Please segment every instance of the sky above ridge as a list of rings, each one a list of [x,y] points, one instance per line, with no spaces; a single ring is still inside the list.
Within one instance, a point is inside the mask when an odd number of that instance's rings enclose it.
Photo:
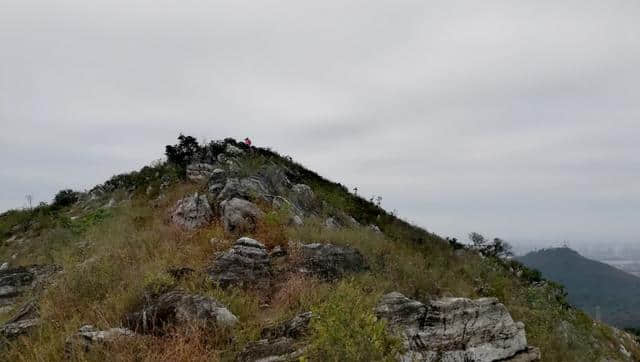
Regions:
[[[26,206],[25,194],[32,194],[35,201],[48,201],[62,188],[88,189],[115,174],[130,171],[163,157],[164,145],[173,143],[180,132],[205,140],[250,136],[256,145],[271,147],[329,178],[360,190],[359,194],[382,196],[382,206],[440,235],[464,238],[471,230],[512,240],[640,241],[639,211],[640,207],[640,1],[491,1],[255,1],[129,0],[89,1],[0,0],[0,210]]]

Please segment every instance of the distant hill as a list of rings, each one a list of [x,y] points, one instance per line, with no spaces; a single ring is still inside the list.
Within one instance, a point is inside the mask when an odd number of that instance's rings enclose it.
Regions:
[[[599,306],[601,319],[606,322],[621,327],[640,327],[640,278],[603,263],[586,258],[570,248],[563,247],[542,250],[529,253],[517,259],[524,264],[539,270],[545,278],[559,283],[565,286],[569,302],[595,317],[597,307]]]

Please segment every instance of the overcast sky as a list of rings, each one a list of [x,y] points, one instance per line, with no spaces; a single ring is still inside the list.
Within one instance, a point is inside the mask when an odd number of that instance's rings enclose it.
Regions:
[[[33,194],[36,201],[48,201],[61,188],[88,189],[115,174],[130,171],[163,157],[164,144],[173,143],[180,132],[204,139],[251,136],[257,146],[267,146],[292,157],[317,172],[369,195],[382,195],[383,205],[401,216],[443,236],[459,236],[475,231],[511,240],[640,241],[640,2],[611,0],[543,1],[377,1],[261,1],[0,0],[0,210],[25,206],[24,194]]]

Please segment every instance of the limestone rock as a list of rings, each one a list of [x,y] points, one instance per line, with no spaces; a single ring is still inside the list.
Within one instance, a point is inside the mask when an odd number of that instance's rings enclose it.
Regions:
[[[244,237],[237,240],[232,248],[218,256],[210,267],[206,270],[212,281],[218,283],[223,287],[227,287],[231,285],[248,285],[257,288],[266,283],[272,275],[270,259],[265,246],[256,240]]]
[[[143,307],[140,311],[130,314],[127,318],[127,325],[132,329],[144,333],[161,333],[166,326],[193,323],[218,327],[233,326],[237,321],[237,317],[232,314],[226,307],[211,297],[197,294],[192,294],[182,291],[172,291],[163,294],[153,300]]]
[[[94,344],[109,344],[121,339],[134,337],[136,334],[131,330],[124,328],[112,328],[105,330],[99,330],[95,327],[91,325],[84,325],[74,334],[68,337],[65,342],[65,354],[68,359],[71,359],[75,351],[81,351],[88,352]]]
[[[325,228],[329,229],[330,230],[336,230],[340,228],[340,226],[336,220],[332,217],[329,217],[325,220],[324,224]]]
[[[312,316],[311,311],[297,316],[276,326],[263,329],[261,333],[261,340],[249,343],[245,349],[239,355],[238,361],[268,361],[272,362],[277,361],[295,361],[305,352],[305,346],[298,342],[300,337],[306,335],[309,323]]]
[[[30,290],[38,290],[43,288],[57,272],[63,270],[60,266],[53,264],[44,264],[40,265],[20,266],[0,270],[0,306],[14,304],[15,298]]]
[[[451,361],[455,362],[478,361],[512,361],[527,362],[539,360],[539,350],[528,347],[523,324],[514,322],[505,307],[494,298],[484,298],[473,300],[462,298],[445,298],[432,301],[426,304],[410,299],[399,293],[394,292],[383,296],[376,309],[378,317],[386,319],[394,330],[404,339],[406,352],[399,360],[404,361]]]
[[[172,222],[186,230],[193,230],[208,225],[213,218],[213,213],[209,204],[206,196],[195,193],[194,195],[186,197],[178,201],[171,213],[171,218]]]
[[[243,154],[244,152],[243,150],[233,145],[228,143],[227,145],[226,143],[225,153],[230,155],[235,156]]]
[[[192,181],[201,181],[209,179],[212,175],[215,168],[212,164],[204,163],[194,163],[188,165],[186,169],[186,174],[188,179]]]
[[[306,211],[310,211],[314,208],[315,195],[312,189],[308,185],[304,184],[297,184],[292,187],[292,200],[295,205],[299,208]]]
[[[10,340],[22,335],[26,334],[35,327],[41,324],[41,321],[37,305],[33,300],[24,305],[15,313],[13,317],[0,327],[0,339],[4,338]]]
[[[233,198],[233,199],[221,202],[220,206],[223,224],[225,231],[233,233],[241,233],[254,231],[258,221],[264,217],[264,214],[256,205],[249,201],[237,198]]]
[[[307,244],[302,246],[303,266],[305,271],[325,279],[336,279],[348,273],[359,272],[367,269],[367,265],[365,259],[359,251],[353,248],[347,247],[342,247],[330,244],[312,243],[314,244]]]

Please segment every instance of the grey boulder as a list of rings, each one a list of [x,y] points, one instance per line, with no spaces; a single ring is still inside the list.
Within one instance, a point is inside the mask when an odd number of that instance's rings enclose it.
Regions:
[[[16,312],[12,318],[5,322],[0,328],[0,339],[10,340],[22,335],[26,334],[31,330],[41,324],[41,321],[37,304],[32,300],[24,305]]]
[[[301,249],[302,253],[303,271],[317,276],[323,279],[331,280],[341,277],[346,274],[363,271],[367,269],[367,264],[361,253],[356,249],[349,247],[342,247],[331,244],[326,244],[315,243],[303,245]]]
[[[206,196],[195,193],[194,195],[186,197],[178,201],[171,212],[171,221],[175,224],[186,230],[192,230],[206,226],[213,220],[213,213]]]
[[[218,256],[210,267],[206,271],[212,281],[218,284],[222,287],[227,287],[233,285],[249,285],[255,288],[268,285],[268,282],[272,275],[270,259],[268,252],[264,245],[253,239],[244,237],[237,240],[232,248]]]
[[[198,294],[193,294],[177,290],[165,293],[153,299],[139,311],[128,315],[126,319],[127,325],[130,329],[143,333],[162,333],[167,326],[189,324],[194,324],[218,327],[223,327],[232,326],[237,323],[237,318],[222,304],[210,297]]]
[[[49,282],[53,276],[63,269],[59,266],[54,264],[35,264],[28,266],[19,266],[0,270],[0,307],[10,305],[14,303],[16,298],[28,291],[35,290],[42,290]]]
[[[187,178],[191,181],[201,181],[209,179],[212,175],[215,168],[212,164],[204,163],[194,163],[188,165],[186,169],[186,174]]]
[[[299,339],[307,334],[308,327],[312,316],[311,312],[307,312],[293,318],[275,326],[266,328],[262,330],[260,340],[249,343],[239,355],[238,361],[260,361],[264,362],[289,361],[297,361],[300,356],[304,354],[306,347],[304,344],[300,343]]]
[[[504,305],[499,303],[495,298],[484,298],[473,300],[462,298],[444,298],[432,301],[426,304],[408,298],[396,291],[383,296],[376,308],[377,317],[387,320],[394,331],[404,340],[406,351],[400,358],[401,361],[440,361],[463,362],[513,361],[528,362],[540,360],[538,349],[528,347],[523,324],[514,322]]]
[[[126,328],[112,328],[105,330],[99,330],[95,327],[91,325],[84,325],[74,334],[66,338],[65,345],[65,354],[68,359],[72,358],[74,353],[78,351],[88,352],[91,348],[93,346],[97,344],[102,345],[107,345],[126,338],[130,338],[136,336],[135,332]]]
[[[233,199],[224,201],[220,203],[221,215],[225,231],[232,233],[237,233],[254,232],[258,222],[264,217],[264,213],[253,203],[244,199],[234,198]]]

